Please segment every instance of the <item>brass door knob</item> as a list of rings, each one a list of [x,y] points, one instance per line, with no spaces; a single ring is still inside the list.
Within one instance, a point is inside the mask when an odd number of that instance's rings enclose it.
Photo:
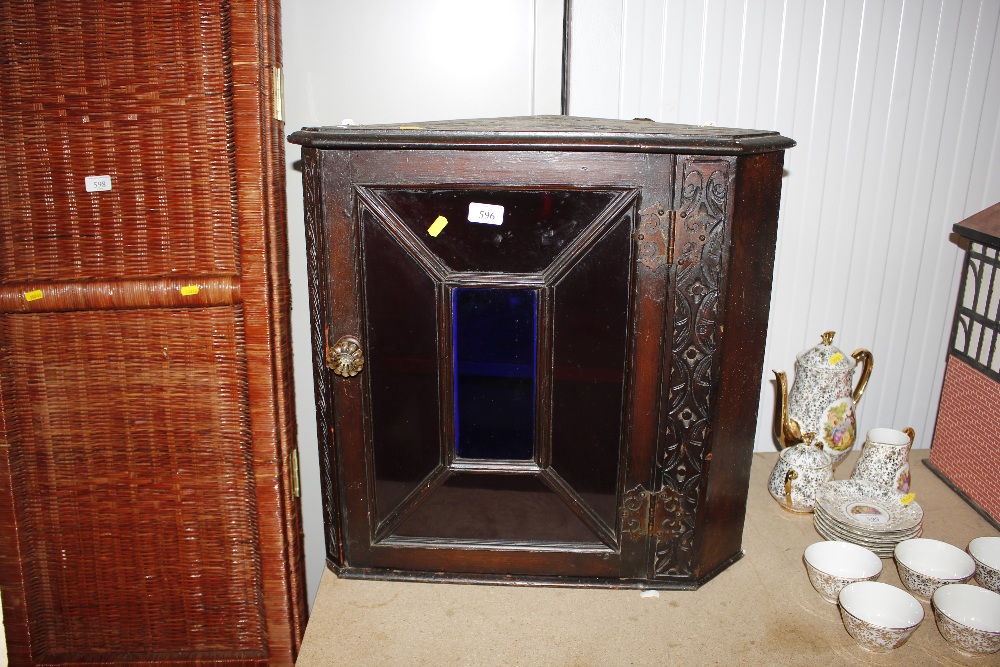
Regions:
[[[332,348],[328,347],[326,356],[327,366],[336,374],[343,377],[353,377],[362,371],[364,364],[364,359],[360,342],[353,336],[343,336],[336,342]]]

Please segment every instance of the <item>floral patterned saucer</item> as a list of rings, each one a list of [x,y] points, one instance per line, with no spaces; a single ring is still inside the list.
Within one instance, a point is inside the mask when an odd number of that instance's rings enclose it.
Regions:
[[[814,522],[819,526],[823,526],[829,532],[839,536],[843,539],[851,541],[863,546],[871,545],[878,546],[884,546],[915,537],[922,531],[922,526],[918,525],[904,533],[882,534],[872,534],[846,528],[823,515],[817,515]]]
[[[861,536],[855,533],[848,532],[837,526],[821,515],[816,515],[814,519],[814,526],[818,533],[826,539],[853,543],[873,551],[882,558],[892,558],[895,545],[904,540],[920,536],[922,532],[922,527],[918,525],[912,532],[897,535],[872,537]]]
[[[909,533],[921,525],[923,510],[914,500],[905,505],[895,490],[882,487],[860,479],[833,480],[819,486],[816,493],[816,512],[822,512],[831,523],[859,536],[885,537]]]
[[[894,490],[862,479],[846,479],[827,482],[816,488],[816,505],[813,521],[817,532],[827,539],[853,543],[874,551],[880,558],[892,558],[892,551],[898,543],[922,534],[924,511],[916,502],[903,503],[902,497]]]
[[[854,537],[849,539],[836,534],[830,531],[818,522],[814,525],[817,531],[825,540],[847,542],[858,544],[871,551],[881,558],[889,559],[893,558],[895,543],[887,545],[878,546],[867,544],[859,544]]]

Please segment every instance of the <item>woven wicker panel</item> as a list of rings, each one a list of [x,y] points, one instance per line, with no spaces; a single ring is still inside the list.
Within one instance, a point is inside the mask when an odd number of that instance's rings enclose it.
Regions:
[[[237,272],[232,80],[228,2],[181,0],[125,2],[5,0],[0,3],[0,109],[0,160],[6,177],[0,179],[0,283]],[[85,177],[110,175],[112,190],[87,192]]]
[[[995,521],[1000,522],[1000,450],[996,445],[996,433],[1000,432],[1000,383],[954,354],[949,353],[929,461],[953,484]]]
[[[242,309],[233,307],[11,314],[0,316],[0,377],[5,435],[9,453],[34,662],[125,660],[131,655],[168,660],[196,650],[202,659],[266,657],[266,645],[245,364]]]

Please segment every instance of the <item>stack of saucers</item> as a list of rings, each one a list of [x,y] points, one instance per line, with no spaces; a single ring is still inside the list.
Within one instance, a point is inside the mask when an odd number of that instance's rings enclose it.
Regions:
[[[894,489],[886,488],[861,479],[827,481],[817,488],[814,515],[815,529],[826,539],[850,542],[867,548],[883,558],[892,558],[895,545],[901,541],[921,536],[923,511],[915,501],[901,497]]]

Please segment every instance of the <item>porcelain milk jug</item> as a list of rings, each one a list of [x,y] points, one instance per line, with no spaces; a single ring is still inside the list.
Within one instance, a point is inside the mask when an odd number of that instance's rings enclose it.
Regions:
[[[915,431],[908,427],[901,430],[886,428],[876,428],[869,430],[859,458],[850,478],[868,480],[880,486],[891,488],[901,494],[909,493],[911,476],[908,458],[915,436]]]
[[[834,468],[846,457],[856,440],[856,424],[855,409],[863,394],[872,369],[873,357],[868,350],[858,349],[847,356],[833,345],[834,331],[822,333],[822,343],[799,354],[796,358],[794,380],[789,391],[784,372],[775,371],[779,392],[776,414],[775,433],[782,446],[787,447],[803,441],[803,433],[815,433],[814,438],[805,444],[817,444],[829,455]],[[862,371],[856,385],[852,388],[853,377],[859,363]]]

